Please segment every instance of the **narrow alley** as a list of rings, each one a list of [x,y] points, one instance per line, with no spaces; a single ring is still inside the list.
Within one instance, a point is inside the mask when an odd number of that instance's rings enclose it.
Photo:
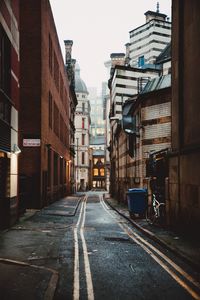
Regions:
[[[198,80],[200,76],[200,0],[143,0],[118,3],[113,0],[90,1],[42,0],[0,0],[0,300],[172,300],[200,299],[200,162],[200,92]]]

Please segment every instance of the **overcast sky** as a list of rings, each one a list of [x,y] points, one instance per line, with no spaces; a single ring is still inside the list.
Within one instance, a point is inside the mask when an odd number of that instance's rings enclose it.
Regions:
[[[81,72],[81,77],[85,82],[88,87],[97,87],[100,92],[101,82],[107,80],[107,74],[104,62],[109,60],[111,52],[125,52],[125,45],[129,40],[129,32],[139,26],[145,23],[145,18],[144,13],[148,10],[156,11],[157,0],[125,0],[121,1],[117,0],[74,0],[70,1],[66,0],[50,0],[59,39],[63,55],[64,55],[64,40],[69,39],[73,40],[73,44],[72,57],[76,59],[80,66]],[[171,18],[171,0],[160,0],[160,13],[164,13]]]

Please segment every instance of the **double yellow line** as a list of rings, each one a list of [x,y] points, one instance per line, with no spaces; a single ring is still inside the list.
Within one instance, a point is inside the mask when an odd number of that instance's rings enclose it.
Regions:
[[[181,286],[195,299],[200,300],[200,293],[197,293],[190,285],[185,282],[171,269],[170,269],[169,265],[187,281],[189,282],[195,287],[200,290],[200,284],[190,275],[163,253],[148,242],[135,232],[128,225],[119,223],[119,225],[132,240],[144,249],[144,251],[148,253],[169,275]],[[108,208],[103,200],[103,198],[101,198],[101,203],[106,212],[112,216],[114,219],[114,216],[108,210]]]
[[[83,252],[84,261],[84,265],[86,280],[88,299],[89,300],[94,300],[94,295],[92,279],[89,260],[87,246],[86,241],[84,236],[85,214],[86,216],[86,205],[88,196],[86,195],[83,200],[81,204],[81,207],[78,220],[76,225],[74,228],[74,277],[73,294],[73,298],[74,300],[78,300],[80,297],[80,282],[79,251],[79,241],[78,234],[80,233],[81,240]]]

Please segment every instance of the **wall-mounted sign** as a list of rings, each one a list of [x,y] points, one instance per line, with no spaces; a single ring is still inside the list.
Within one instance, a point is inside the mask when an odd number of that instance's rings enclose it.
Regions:
[[[41,144],[41,140],[39,139],[23,139],[23,146],[26,147],[40,147]]]

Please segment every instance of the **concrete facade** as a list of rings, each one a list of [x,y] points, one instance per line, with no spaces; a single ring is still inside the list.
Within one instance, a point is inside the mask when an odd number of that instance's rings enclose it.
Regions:
[[[145,13],[146,19],[146,23],[131,31],[130,30],[129,55],[130,65],[133,67],[141,67],[141,68],[145,65],[151,65],[155,64],[156,59],[163,50],[171,40],[171,22],[167,21],[167,15],[160,13],[158,7],[156,12],[152,11],[148,11]]]

